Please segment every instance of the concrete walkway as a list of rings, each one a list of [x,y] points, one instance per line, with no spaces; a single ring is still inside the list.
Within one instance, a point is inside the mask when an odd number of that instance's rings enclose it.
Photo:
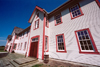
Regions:
[[[0,59],[0,67],[30,67],[38,63],[39,63],[37,59],[35,58],[27,57],[27,58],[23,55],[15,53],[6,53],[6,56],[3,56],[4,54],[3,52],[2,55],[3,53],[2,57]]]

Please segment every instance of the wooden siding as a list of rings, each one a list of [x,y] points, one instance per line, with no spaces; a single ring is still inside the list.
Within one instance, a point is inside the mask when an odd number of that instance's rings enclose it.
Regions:
[[[89,28],[95,43],[98,50],[100,53],[100,35],[99,37],[100,33],[100,10],[96,2],[91,0],[87,1],[85,0],[79,3],[81,8],[84,15],[77,18],[71,20],[71,18],[70,14],[69,9],[67,9],[61,12],[62,17],[62,21],[63,23],[56,26],[55,27],[54,16],[49,19],[49,28],[50,26],[49,30],[50,34],[49,32],[50,35],[49,38],[50,36],[49,41],[50,41],[49,44],[49,54],[50,58],[52,58],[64,60],[72,61],[76,62],[89,64],[98,65],[100,66],[100,61],[97,59],[100,59],[100,54],[89,54],[79,53],[79,50],[76,38],[75,33],[76,30],[80,30],[82,29]],[[58,34],[62,34],[63,32],[65,36],[66,49],[67,53],[56,52],[56,40],[55,36]]]

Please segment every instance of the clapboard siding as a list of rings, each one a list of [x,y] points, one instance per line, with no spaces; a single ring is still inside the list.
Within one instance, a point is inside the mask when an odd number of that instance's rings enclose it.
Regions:
[[[53,58],[57,59],[66,60],[77,62],[89,64],[98,65],[100,66],[100,60],[97,59],[100,59],[100,54],[86,54],[82,53],[84,54],[79,53],[79,50],[76,38],[75,33],[76,30],[80,30],[82,29],[89,28],[93,38],[98,51],[100,52],[100,35],[99,37],[100,33],[100,18],[99,20],[100,14],[100,10],[96,2],[92,0],[85,1],[85,0],[81,2],[79,2],[81,8],[84,15],[81,16],[77,18],[71,20],[71,18],[70,14],[69,9],[67,9],[61,12],[62,17],[62,21],[63,23],[56,26],[55,27],[54,20],[54,16],[49,19],[49,23],[50,29],[49,27],[50,31],[49,29],[50,34],[49,32],[50,35],[49,42],[50,40],[49,45],[49,50],[50,48],[49,53],[50,57]],[[67,53],[56,52],[56,35],[64,33],[66,47]]]

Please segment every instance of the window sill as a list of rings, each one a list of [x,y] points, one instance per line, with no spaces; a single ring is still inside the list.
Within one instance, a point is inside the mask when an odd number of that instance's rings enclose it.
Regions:
[[[81,51],[78,53],[89,54],[100,54],[99,52],[81,52]]]
[[[34,30],[38,29],[40,27],[33,29]]]
[[[55,26],[56,26],[63,23],[62,21],[61,23],[55,24]]]
[[[55,52],[67,53],[67,51],[57,51]]]

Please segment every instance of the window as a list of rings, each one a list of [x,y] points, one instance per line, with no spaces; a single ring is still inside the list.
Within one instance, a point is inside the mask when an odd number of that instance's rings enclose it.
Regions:
[[[16,35],[16,39],[18,39],[18,35]]]
[[[97,3],[100,8],[100,0],[95,0]]]
[[[22,44],[21,42],[20,49],[21,51],[22,45]]]
[[[56,35],[56,46],[57,52],[66,52],[66,48],[65,43],[64,34],[58,34],[60,35]]]
[[[38,36],[37,38],[34,38],[33,37],[32,42],[37,42],[38,40]]]
[[[76,5],[72,7],[68,10],[70,10],[71,19],[74,19],[75,18],[83,15],[83,13],[79,5],[80,4],[76,4]]]
[[[55,26],[61,24],[62,22],[61,14],[57,14],[55,17]]]
[[[47,53],[49,48],[48,45],[48,36],[45,36],[45,50]]]
[[[75,32],[77,39],[78,44],[80,52],[80,53],[83,52],[84,53],[85,52],[89,52],[93,53],[94,52],[98,52],[96,48],[95,44],[91,35],[89,29],[82,29],[84,30],[75,31]]]
[[[35,28],[34,29],[40,28],[39,27],[39,18],[36,22],[35,20]]]
[[[26,48],[27,42],[25,42],[24,47],[24,51]]]
[[[20,42],[18,45],[18,49],[20,49]]]
[[[16,45],[18,44],[14,44],[13,49],[16,49]]]

